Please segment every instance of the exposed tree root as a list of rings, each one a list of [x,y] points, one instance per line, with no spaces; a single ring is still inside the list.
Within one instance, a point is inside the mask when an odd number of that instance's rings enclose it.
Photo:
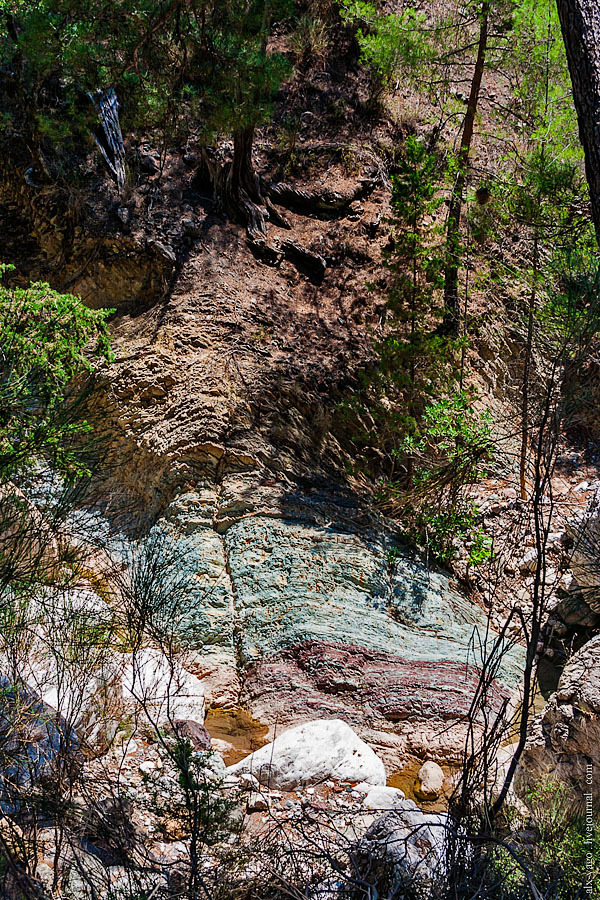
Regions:
[[[358,187],[343,193],[327,189],[319,191],[313,190],[305,190],[286,183],[275,184],[271,182],[266,189],[269,197],[281,205],[294,209],[298,209],[305,212],[338,213],[346,209],[361,193],[361,188]]]
[[[265,264],[273,266],[278,265],[284,257],[280,249],[270,246],[263,238],[253,237],[249,235],[247,241],[248,245],[255,257]]]
[[[246,227],[248,244],[256,258],[269,265],[277,265],[285,258],[292,262],[299,270],[318,283],[323,279],[327,266],[326,259],[292,240],[267,242],[267,221],[288,231],[291,227],[289,221],[275,204],[307,214],[335,217],[344,215],[350,204],[372,191],[382,178],[362,178],[350,190],[338,191],[332,189],[306,190],[285,182],[266,182],[257,175],[252,160],[253,129],[244,129],[234,135],[233,159],[224,161],[204,150],[202,164],[205,176],[211,184],[214,197],[218,197],[231,218]]]
[[[320,282],[324,277],[327,266],[326,260],[321,256],[303,247],[299,244],[289,240],[285,240],[280,245],[283,255],[301,270],[306,272],[312,278]]]
[[[321,256],[305,248],[296,242],[287,240],[270,245],[264,238],[248,234],[248,245],[255,256],[266,264],[274,266],[279,265],[284,258],[289,260],[303,273],[318,284],[323,280],[327,266],[326,260]]]

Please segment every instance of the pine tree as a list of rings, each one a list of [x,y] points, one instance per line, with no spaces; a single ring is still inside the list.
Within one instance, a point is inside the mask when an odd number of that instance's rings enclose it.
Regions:
[[[89,99],[99,91],[116,90],[126,125],[147,129],[158,126],[176,131],[180,123],[207,149],[216,136],[229,135],[233,138],[233,159],[224,166],[204,156],[213,187],[231,213],[257,231],[263,230],[267,206],[251,161],[255,128],[268,117],[274,95],[291,66],[283,55],[272,51],[269,44],[275,22],[291,14],[291,0],[175,0],[161,5],[145,0],[36,0],[25,5],[16,0],[2,0],[0,7],[0,64],[14,73],[19,101],[9,111],[16,125],[32,133],[38,143],[54,134],[59,144],[68,132],[77,137],[90,128],[90,118],[96,114]]]
[[[600,44],[600,10],[595,0],[557,0],[557,4],[572,83],[573,95],[578,118],[581,142],[585,151],[586,171],[597,238],[600,244],[600,55],[598,51]]]
[[[439,190],[441,172],[439,158],[428,149],[424,141],[414,136],[408,136],[398,171],[392,181],[392,205],[393,247],[385,254],[385,264],[391,276],[386,294],[390,318],[388,323],[389,333],[381,345],[382,366],[404,393],[408,416],[413,419],[423,407],[425,397],[432,392],[442,342],[434,331],[442,311],[439,302],[442,281],[442,251],[438,228],[434,224],[434,217],[442,203]]]

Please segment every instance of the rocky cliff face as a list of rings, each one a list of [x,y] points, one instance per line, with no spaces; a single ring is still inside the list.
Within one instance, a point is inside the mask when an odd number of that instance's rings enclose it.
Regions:
[[[584,807],[586,794],[600,795],[600,636],[596,636],[569,660],[562,673],[557,690],[550,699],[543,712],[534,720],[517,774],[516,785],[521,794],[525,795],[546,779],[560,781],[566,786],[572,802],[579,808]]]
[[[208,486],[176,497],[157,526],[167,523],[169,540],[186,542],[186,564],[202,584],[197,603],[204,619],[197,632],[211,644],[195,654],[194,671],[212,682],[212,705],[247,705],[256,719],[275,729],[315,718],[342,717],[381,752],[391,771],[399,767],[407,754],[431,756],[458,763],[464,734],[459,721],[468,711],[476,680],[480,645],[486,642],[486,614],[454,589],[447,576],[429,570],[421,561],[395,551],[394,534],[384,523],[368,523],[360,503],[332,487],[326,491],[262,485],[259,473],[226,476],[218,488]],[[517,649],[508,654],[493,700],[507,699],[519,681],[522,657]]]
[[[482,642],[491,640],[484,610],[461,594],[449,578],[402,551],[392,525],[376,513],[368,487],[348,474],[351,462],[330,426],[337,399],[370,357],[369,323],[377,311],[364,284],[379,265],[360,218],[376,217],[386,194],[375,192],[358,214],[353,208],[341,222],[296,217],[310,246],[318,246],[333,267],[327,281],[317,289],[288,259],[272,268],[255,259],[236,228],[208,216],[194,225],[196,236],[181,244],[177,270],[162,301],[140,284],[149,250],[142,238],[138,270],[135,278],[126,259],[107,285],[96,278],[93,302],[113,302],[114,293],[135,294],[135,303],[122,305],[112,324],[117,359],[102,376],[95,412],[110,455],[90,497],[111,531],[129,542],[155,528],[181,556],[198,589],[186,628],[195,634],[194,672],[205,681],[212,708],[244,706],[271,730],[325,716],[345,719],[381,753],[391,774],[409,755],[458,763],[465,733],[460,720],[468,710],[476,682]],[[517,647],[509,653],[493,690],[493,704],[508,698],[518,684],[523,655]],[[342,235],[362,257],[359,267],[347,251],[342,264],[335,252]],[[93,274],[89,268],[74,281],[75,289],[83,289]]]
[[[2,261],[14,264],[23,280],[40,280],[49,281],[82,297],[89,306],[96,308],[101,306],[126,308],[136,304],[141,296],[155,301],[164,291],[175,264],[175,258],[163,245],[105,226],[111,202],[104,196],[102,180],[86,194],[79,194],[76,188],[58,190],[54,184],[49,188],[41,171],[33,165],[28,153],[21,156],[17,153],[13,159],[4,158],[0,164],[0,246]]]

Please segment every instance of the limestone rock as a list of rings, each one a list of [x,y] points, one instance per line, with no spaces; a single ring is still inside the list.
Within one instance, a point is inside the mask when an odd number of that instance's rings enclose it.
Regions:
[[[107,866],[90,854],[85,854],[72,863],[64,877],[62,893],[65,900],[93,900],[97,897],[103,897],[110,890],[110,877]]]
[[[448,817],[444,814],[423,813],[412,800],[399,801],[395,808],[376,820],[350,853],[358,873],[370,883],[377,883],[379,893],[402,895],[401,884],[410,884],[415,877],[419,880],[428,881],[443,874],[444,869],[445,839]]]
[[[229,471],[225,447],[212,440],[213,428],[201,420],[202,450],[194,443],[194,466],[200,466],[198,454],[223,469],[222,488],[218,493],[211,481],[194,480],[195,490],[178,491],[155,526],[168,554],[175,553],[198,590],[177,621],[186,650],[185,668],[201,681],[209,708],[248,708],[255,720],[282,730],[317,718],[345,720],[392,767],[404,755],[459,762],[464,744],[464,722],[477,682],[479,660],[471,648],[493,640],[484,611],[460,593],[448,574],[429,568],[422,559],[396,549],[390,565],[390,531],[357,496],[340,488],[302,487],[252,472]],[[514,645],[503,659],[489,701],[496,707],[509,698],[522,673],[523,649]],[[144,491],[171,473],[156,462],[124,449],[121,455],[136,458],[148,481]],[[160,460],[172,453],[161,441],[171,441],[179,427],[169,423],[168,435],[160,433]],[[176,717],[202,720],[189,712]],[[148,370],[148,384],[158,376]]]
[[[269,807],[268,799],[262,794],[258,792],[254,792],[249,795],[246,806],[248,812],[266,811]]]
[[[302,786],[317,784],[328,779],[357,782],[364,781],[374,785],[385,785],[386,778],[383,763],[346,723],[340,720],[318,720],[287,730],[272,743],[258,750],[239,763],[229,768],[229,773],[251,772],[264,784],[274,789],[293,790]]]
[[[21,611],[28,628],[28,653],[20,659],[16,677],[65,723],[66,727],[74,732],[89,745],[107,747],[115,733],[109,723],[110,690],[105,690],[107,685],[103,668],[110,651],[100,645],[91,645],[87,653],[75,654],[69,651],[81,641],[84,628],[88,635],[111,632],[113,614],[105,601],[89,588],[54,588],[50,585],[40,588]],[[13,671],[14,662],[7,656],[0,658],[0,670]]]
[[[58,549],[54,535],[40,512],[17,486],[9,482],[0,486],[0,552],[4,566],[10,565],[15,577],[22,575],[30,578],[32,569],[47,574],[53,570],[57,563]]]
[[[377,786],[369,789],[364,801],[364,806],[369,809],[380,810],[388,810],[400,805],[405,798],[404,792],[397,788],[385,786]]]
[[[77,753],[79,745],[72,727],[62,716],[41,701],[38,695],[22,684],[16,684],[4,674],[0,674],[0,735],[2,739],[2,766],[0,774],[0,813],[9,815],[19,810],[24,797],[21,789],[50,774],[54,765]]]
[[[41,862],[37,864],[35,871],[35,876],[41,883],[48,894],[51,894],[54,884],[54,870],[51,866],[44,862]]]
[[[260,790],[261,786],[259,781],[255,776],[248,772],[238,773],[227,773],[223,782],[224,787],[256,792]]]
[[[209,708],[232,709],[238,707],[241,689],[240,674],[237,668],[232,646],[218,649],[210,648],[197,651],[192,654],[186,654],[186,668],[201,680],[205,689],[206,703]],[[230,622],[225,621],[223,625],[227,631],[230,627]]]
[[[506,777],[513,758],[518,747],[518,741],[513,743],[501,746],[490,764],[489,773],[489,781],[488,786],[492,793],[497,796],[501,790],[505,782]],[[515,779],[513,778],[507,794],[507,804],[519,813],[522,817],[527,818],[529,814],[527,807],[523,804],[515,790]]]
[[[590,641],[572,657],[563,670],[556,693],[551,696],[543,712],[533,720],[524,752],[521,758],[516,777],[516,790],[525,801],[529,792],[546,779],[564,782],[571,792],[574,802],[582,805],[585,793],[592,793],[596,799],[600,796],[600,634]]]
[[[62,894],[63,900],[111,900],[116,897],[126,900],[141,896],[162,896],[158,889],[166,887],[166,877],[164,872],[137,869],[131,866],[109,866],[91,853],[79,853],[68,868],[64,878]]]
[[[199,679],[185,669],[177,659],[170,659],[158,649],[143,648],[134,654],[124,654],[103,649],[80,658],[70,658],[61,652],[61,647],[66,646],[69,634],[68,625],[63,628],[64,634],[60,634],[58,625],[53,626],[54,618],[61,615],[61,609],[52,610],[46,605],[42,605],[46,618],[42,627],[44,633],[36,636],[31,644],[29,656],[23,663],[20,676],[45,708],[58,715],[68,729],[89,747],[102,751],[108,747],[115,735],[122,714],[136,711],[143,714],[153,727],[162,727],[176,720],[196,722],[195,739],[202,740],[208,750],[210,738],[201,724],[205,716],[204,686]],[[97,607],[104,602],[90,592],[70,592],[68,599],[75,622],[84,613],[90,628],[110,621],[110,612]],[[67,611],[63,609],[63,618],[67,618]]]
[[[590,597],[590,592],[580,590],[578,583],[574,582],[569,588],[561,591],[554,612],[560,620],[568,625],[576,625],[593,628],[598,626],[600,622],[600,612],[595,612],[586,601],[586,596]]]
[[[179,739],[185,740],[189,740],[194,750],[199,751],[212,750],[212,740],[205,726],[193,720],[176,719],[173,723],[173,730]]]
[[[211,743],[212,749],[219,753],[219,754],[225,758],[230,755],[236,752],[236,747],[231,743],[227,741],[217,738],[211,738]]]
[[[380,734],[391,766],[398,753],[390,750],[397,734],[402,734],[401,753],[442,755],[441,744],[453,744],[448,761],[459,762],[464,744],[464,725],[449,738],[448,728],[467,715],[478,678],[478,658],[471,652],[474,632],[482,645],[493,640],[484,612],[457,591],[446,574],[430,570],[422,560],[406,555],[395,558],[391,574],[385,532],[353,522],[345,508],[345,526],[332,523],[340,498],[311,497],[298,491],[271,497],[238,475],[225,485],[223,518],[224,542],[235,600],[240,657],[244,669],[241,702],[249,707],[254,717],[267,724],[292,725],[315,718],[342,718],[364,735],[370,726]],[[524,656],[521,647],[508,648],[492,690],[491,702],[498,708],[520,681]],[[424,734],[424,744],[415,745],[415,734]],[[329,514],[329,525],[316,524]],[[422,725],[431,725],[425,736]]]
[[[188,672],[175,660],[170,660],[158,649],[144,648],[125,657],[122,681],[124,700],[143,705],[149,717],[154,724],[160,726],[176,719],[189,719],[203,723],[205,715],[205,702],[203,685],[197,677]]]
[[[532,548],[526,552],[519,563],[519,568],[522,575],[531,574],[536,571],[538,556],[537,550]]]
[[[418,799],[425,801],[430,801],[438,798],[442,790],[444,779],[444,774],[442,769],[438,764],[433,761],[426,761],[420,768],[416,778],[414,792]]]

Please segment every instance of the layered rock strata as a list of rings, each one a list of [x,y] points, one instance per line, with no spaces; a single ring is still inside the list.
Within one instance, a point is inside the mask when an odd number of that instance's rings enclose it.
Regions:
[[[318,718],[340,718],[352,725],[382,756],[392,772],[406,755],[428,756],[442,761],[458,761],[464,740],[463,718],[467,715],[477,682],[482,649],[494,639],[484,611],[460,594],[445,574],[430,570],[423,562],[399,549],[385,522],[370,519],[358,500],[333,493],[256,485],[256,474],[225,477],[220,491],[208,486],[177,497],[156,526],[179,555],[196,587],[185,628],[196,648],[186,665],[207,684],[207,702],[214,707],[243,705],[274,734],[282,728]],[[489,701],[497,706],[510,696],[520,679],[522,652],[515,647],[508,649]]]

